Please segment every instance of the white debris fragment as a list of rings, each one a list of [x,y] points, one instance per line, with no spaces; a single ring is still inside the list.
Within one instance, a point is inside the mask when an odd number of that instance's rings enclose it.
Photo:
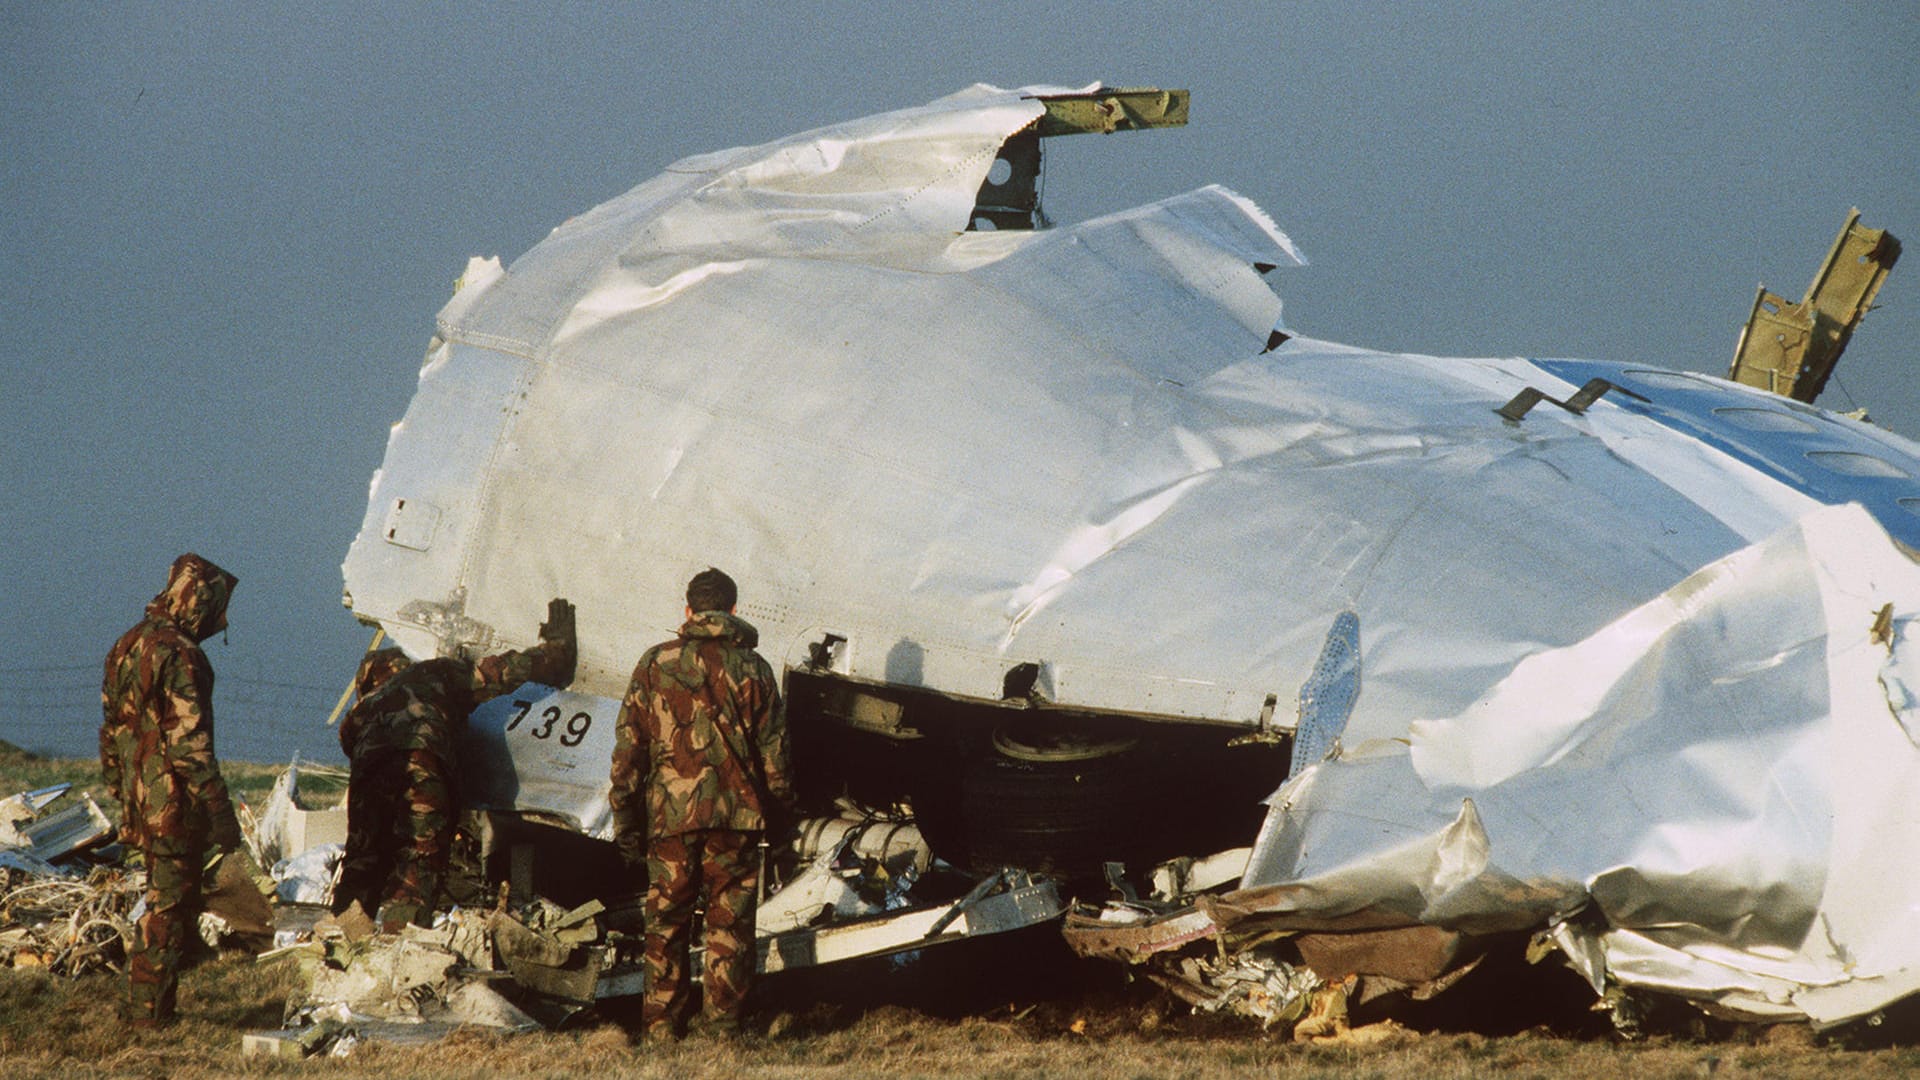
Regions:
[[[345,846],[336,842],[309,848],[292,857],[273,864],[271,876],[275,883],[277,895],[282,902],[325,905],[331,903],[335,881]]]

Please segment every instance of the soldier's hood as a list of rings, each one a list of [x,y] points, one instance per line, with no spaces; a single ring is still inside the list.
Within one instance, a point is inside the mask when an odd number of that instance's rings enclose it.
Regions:
[[[412,662],[403,650],[395,646],[370,651],[364,656],[356,674],[355,689],[358,697],[367,698],[397,674],[411,666]]]
[[[181,554],[173,563],[166,588],[147,605],[147,614],[171,620],[194,641],[202,641],[225,628],[227,607],[238,578],[195,553]]]
[[[731,638],[742,647],[752,648],[758,645],[758,630],[736,615],[721,611],[708,611],[695,614],[684,623],[680,631],[681,637],[690,639],[713,638]]]

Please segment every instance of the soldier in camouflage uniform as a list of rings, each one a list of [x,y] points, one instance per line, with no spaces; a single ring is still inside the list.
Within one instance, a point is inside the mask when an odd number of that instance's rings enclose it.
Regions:
[[[145,906],[129,956],[131,1022],[139,1026],[160,1026],[174,1019],[180,963],[195,930],[201,902],[201,874],[211,848],[237,849],[241,836],[234,809],[214,753],[212,701],[214,674],[198,644],[226,627],[226,608],[237,578],[191,552],[174,560],[166,589],[148,603],[145,619],[121,636],[106,658],[102,688],[103,722],[100,732],[101,773],[107,790],[122,806],[122,841],[141,850],[147,874]]]
[[[694,577],[687,588],[687,619],[676,638],[647,650],[637,665],[618,718],[610,797],[617,848],[631,872],[645,866],[648,887],[645,904],[643,1035],[650,1040],[677,1037],[694,1012],[689,965],[692,914],[697,903],[705,903],[702,1022],[721,1032],[736,1030],[744,998],[756,966],[755,915],[760,839],[770,817],[791,816],[793,801],[787,733],[777,683],[771,666],[756,652],[757,630],[733,614],[737,590],[728,575],[711,568]]]
[[[369,652],[356,677],[357,702],[343,721],[338,736],[351,765],[348,799],[348,834],[333,907],[339,913],[356,901],[390,933],[411,921],[428,922],[446,871],[458,811],[453,771],[458,762],[457,739],[475,706],[530,681],[560,688],[572,681],[576,658],[573,606],[555,598],[539,631],[539,646],[486,657],[472,663],[456,658],[436,658],[413,664],[397,647]]]

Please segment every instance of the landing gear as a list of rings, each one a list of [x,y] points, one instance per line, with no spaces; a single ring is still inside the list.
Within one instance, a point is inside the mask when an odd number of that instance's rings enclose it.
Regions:
[[[1099,880],[1104,861],[1125,859],[1137,842],[1143,802],[1139,795],[1138,739],[1077,731],[1070,726],[1004,725],[993,731],[989,750],[969,762],[962,777],[961,803],[967,826],[970,867],[983,873],[1008,865],[1047,871],[1066,877]]]

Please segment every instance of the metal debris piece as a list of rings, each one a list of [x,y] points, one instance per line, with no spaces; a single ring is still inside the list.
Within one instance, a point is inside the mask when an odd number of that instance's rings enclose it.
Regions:
[[[73,785],[64,783],[15,795],[0,802],[0,852],[51,864],[71,854],[94,846],[110,838],[114,832],[113,824],[89,794],[82,793],[79,802],[54,813],[44,813],[47,807],[67,794]]]
[[[58,877],[71,876],[68,872],[21,848],[0,849],[0,870],[11,871],[21,876]]]
[[[1082,956],[1112,959],[1131,964],[1142,963],[1153,955],[1177,950],[1196,942],[1213,939],[1219,930],[1210,917],[1196,908],[1187,907],[1171,913],[1157,914],[1119,904],[1109,904],[1095,914],[1082,909],[1068,913],[1062,932],[1071,950]]]
[[[332,844],[345,844],[347,815],[344,788],[348,773],[343,769],[304,763],[296,756],[275,782],[262,812],[250,831],[249,844],[261,866],[275,867],[284,860],[293,859],[314,848]],[[341,793],[330,805],[310,793],[302,793],[303,777],[341,785]]]
[[[249,1033],[243,1036],[242,1055],[249,1057],[270,1057],[295,1060],[312,1055],[344,1035],[351,1037],[351,1031],[346,1022],[338,1019],[328,1018],[304,1028],[289,1028],[278,1031]]]
[[[887,955],[972,936],[999,933],[1052,921],[1066,910],[1057,888],[1050,880],[1030,876],[1020,871],[1008,870],[984,880],[987,887],[951,904],[924,905],[838,923],[803,927],[758,938],[760,970],[770,972],[824,964],[855,957]]]
[[[1869,310],[1887,274],[1898,259],[1902,247],[1895,236],[1859,224],[1860,212],[1853,208],[1802,301],[1793,302],[1759,287],[1747,324],[1743,328],[1728,375],[1730,380],[1772,391],[1801,402],[1812,403],[1822,391],[1852,333]]]
[[[268,898],[274,894],[274,883],[259,867],[249,852],[242,849],[217,855],[209,868],[203,901],[205,915],[215,918],[222,924],[220,936],[208,940],[209,945],[236,944],[258,951],[271,945],[275,930],[275,915]]]
[[[1504,405],[1494,411],[1506,420],[1517,423],[1523,419],[1535,406],[1543,401],[1557,406],[1575,415],[1583,415],[1588,408],[1611,390],[1643,402],[1650,401],[1645,396],[1606,379],[1596,377],[1589,380],[1565,400],[1553,398],[1533,386],[1525,387]]]
[[[69,782],[45,788],[20,793],[0,801],[0,847],[15,847],[27,845],[28,841],[15,828],[31,823],[42,808],[63,795],[72,787]]]
[[[1099,88],[1086,93],[1052,93],[1039,95],[1047,111],[1038,123],[1038,135],[1045,137],[1082,133],[1108,134],[1128,130],[1184,126],[1188,121],[1191,94],[1187,90],[1150,88]]]
[[[1217,988],[1216,997],[1197,1007],[1204,1012],[1228,1011],[1260,1021],[1264,1029],[1278,1022],[1296,1020],[1307,1010],[1309,1000],[1322,985],[1320,978],[1311,970],[1257,954],[1243,954],[1228,961],[1194,964],[1207,984]]]
[[[55,813],[41,816],[25,827],[16,826],[16,831],[22,836],[32,853],[50,862],[56,862],[68,855],[96,846],[113,836],[116,829],[89,793],[82,793],[79,802]]]
[[[931,862],[931,852],[910,819],[894,820],[870,816],[822,818],[802,822],[794,848],[808,862],[756,908],[756,933],[761,938],[823,923],[858,919],[908,907],[910,890]]]
[[[1149,880],[1153,898],[1161,902],[1186,903],[1195,895],[1238,881],[1244,872],[1252,851],[1251,847],[1238,847],[1201,858],[1180,857],[1158,865],[1150,873]]]
[[[339,866],[344,854],[344,845],[337,843],[328,843],[309,848],[290,858],[285,858],[273,864],[270,872],[279,898],[282,902],[325,905],[330,903]]]
[[[518,1032],[537,1029],[538,1024],[495,991],[478,981],[467,981],[456,987],[442,1005],[442,1013],[433,1019],[389,1020],[359,1014],[339,1002],[305,1007],[290,1013],[287,1026],[279,1030],[250,1033],[243,1037],[242,1055],[297,1059],[314,1056],[349,1057],[363,1041],[415,1047],[435,1042],[462,1028],[479,1026],[502,1031]]]

